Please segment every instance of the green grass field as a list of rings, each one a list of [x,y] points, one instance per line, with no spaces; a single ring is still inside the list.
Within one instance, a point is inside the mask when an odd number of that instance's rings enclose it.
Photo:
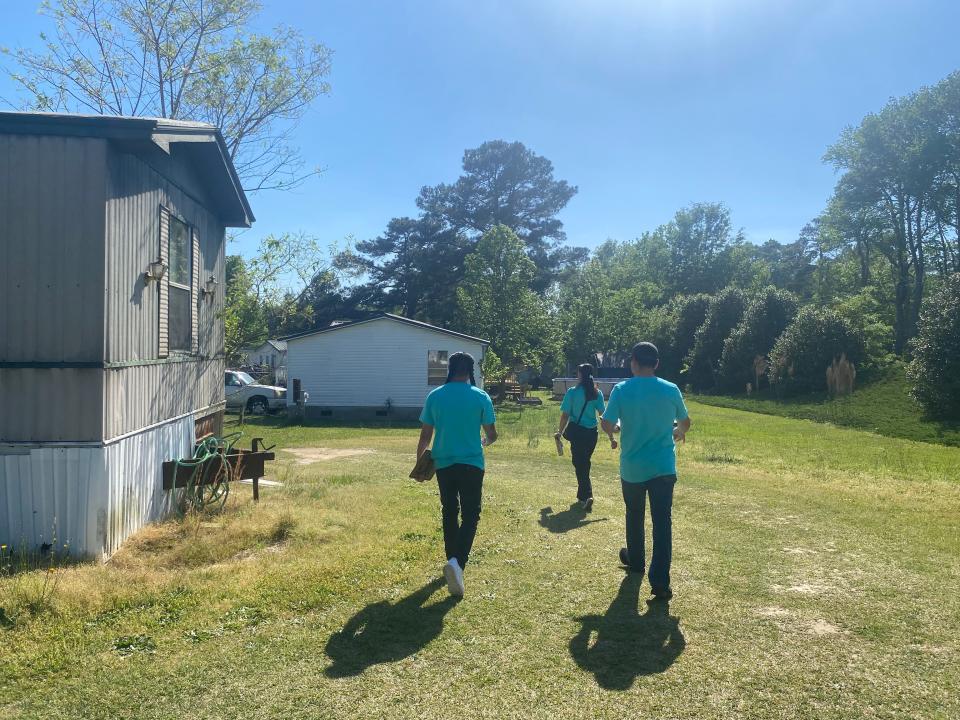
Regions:
[[[442,552],[437,488],[406,479],[416,440],[415,428],[298,428],[267,420],[246,428],[284,449],[271,475],[285,486],[264,490],[259,508],[250,503],[248,487],[236,486],[226,513],[147,528],[105,565],[87,564],[61,570],[50,610],[26,610],[41,581],[40,572],[0,580],[0,602],[10,620],[0,630],[0,718],[861,718],[957,718],[960,707],[960,449],[907,441],[809,422],[690,403],[695,427],[679,453],[680,480],[675,497],[674,601],[647,605],[648,587],[617,567],[624,524],[613,451],[598,447],[594,474],[597,505],[588,517],[570,508],[576,486],[568,456],[557,458],[549,433],[556,421],[556,403],[544,408],[501,412],[502,441],[490,449],[483,516],[467,577],[467,598],[455,603],[438,581]]]
[[[910,395],[910,389],[903,366],[895,366],[886,370],[875,381],[861,386],[851,395],[833,400],[825,394],[801,396],[797,398],[776,399],[768,390],[750,397],[743,395],[733,397],[706,395],[696,397],[698,401],[707,404],[800,419],[807,419],[866,430],[888,436],[924,442],[960,446],[960,423],[934,421],[925,417],[921,407]]]

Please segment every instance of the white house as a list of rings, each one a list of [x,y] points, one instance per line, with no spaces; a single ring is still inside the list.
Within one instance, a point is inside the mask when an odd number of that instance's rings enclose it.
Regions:
[[[485,340],[392,314],[384,314],[369,319],[336,325],[287,338],[288,406],[296,405],[298,388],[308,396],[305,402],[306,417],[392,416],[397,417],[416,417],[422,409],[426,395],[435,387],[446,382],[448,357],[457,351],[469,352],[480,364],[489,343]],[[482,378],[477,366],[476,381],[482,387]]]
[[[287,344],[285,340],[268,340],[261,345],[250,349],[247,353],[247,363],[252,366],[267,367],[274,369],[285,366],[286,360]]]

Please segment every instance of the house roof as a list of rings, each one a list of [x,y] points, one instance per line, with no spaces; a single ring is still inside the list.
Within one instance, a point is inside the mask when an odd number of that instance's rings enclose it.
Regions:
[[[390,313],[383,313],[361,320],[345,322],[306,332],[288,336],[282,339],[289,341],[321,334],[335,332],[339,330],[369,323],[379,320],[386,319],[427,330],[460,338],[488,345],[490,341],[462,333]]]
[[[214,126],[207,123],[144,117],[130,117],[29,112],[0,112],[0,133],[13,134],[74,136],[104,138],[135,149],[153,145],[168,153],[171,145],[177,145],[178,150],[189,156],[201,180],[206,187],[222,221],[229,227],[250,227],[255,219],[220,131]]]
[[[285,352],[287,349],[287,343],[285,340],[281,340],[268,340],[267,343],[275,348],[279,352]]]

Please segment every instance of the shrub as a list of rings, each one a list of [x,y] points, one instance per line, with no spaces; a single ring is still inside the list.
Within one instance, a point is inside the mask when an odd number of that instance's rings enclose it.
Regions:
[[[724,342],[719,369],[719,383],[722,389],[731,392],[743,392],[747,383],[758,389],[758,376],[763,377],[763,369],[758,373],[754,371],[765,365],[766,359],[779,337],[796,316],[798,305],[796,295],[769,285],[749,305],[741,322]],[[761,363],[757,364],[757,358],[761,358]]]
[[[925,301],[921,313],[918,335],[912,343],[913,357],[907,368],[907,375],[912,387],[911,393],[930,416],[945,419],[960,419],[960,273],[955,273],[944,280],[943,285]]]
[[[675,321],[674,336],[675,350],[681,361],[686,357],[694,346],[696,332],[704,323],[712,299],[710,295],[702,293],[697,295],[684,296],[678,299],[675,312]]]
[[[808,306],[800,310],[796,317],[777,340],[770,355],[769,381],[789,393],[825,391],[827,387],[826,374],[827,368],[844,355],[856,368],[862,363],[865,354],[862,334],[847,320],[835,311]]]
[[[736,288],[726,288],[713,298],[709,306],[704,322],[696,332],[694,345],[686,359],[686,379],[696,390],[707,390],[715,387],[724,342],[743,317],[745,306],[745,299],[742,291]]]

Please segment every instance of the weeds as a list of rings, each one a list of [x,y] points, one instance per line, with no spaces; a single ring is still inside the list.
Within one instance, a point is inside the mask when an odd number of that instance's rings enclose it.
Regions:
[[[5,544],[0,545],[0,627],[11,628],[24,616],[37,617],[52,611],[55,605],[55,598],[66,566],[71,560],[69,543],[58,543],[55,527],[52,542],[42,543],[38,552],[28,552],[25,543],[14,549]]]

